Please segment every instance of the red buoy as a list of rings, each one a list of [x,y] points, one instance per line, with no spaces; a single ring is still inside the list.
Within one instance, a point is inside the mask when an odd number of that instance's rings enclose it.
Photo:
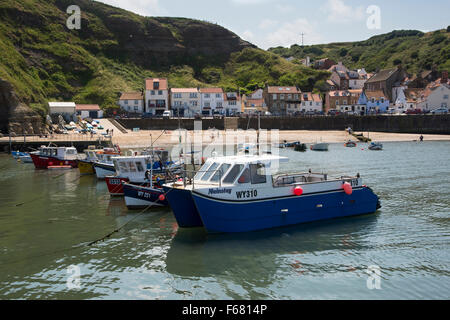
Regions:
[[[297,196],[301,196],[303,194],[303,190],[302,187],[298,186],[294,188],[294,194]]]
[[[351,183],[345,182],[343,185],[344,192],[348,195],[351,195],[352,193],[352,186],[349,184]]]
[[[162,193],[159,197],[159,201],[164,201],[165,199],[165,195],[163,194]]]

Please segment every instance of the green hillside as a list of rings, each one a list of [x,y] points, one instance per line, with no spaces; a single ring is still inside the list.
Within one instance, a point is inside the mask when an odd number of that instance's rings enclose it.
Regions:
[[[221,86],[229,90],[247,91],[266,84],[298,85],[304,90],[313,90],[316,82],[327,77],[329,73],[316,71],[289,62],[277,55],[257,48],[226,29],[215,24],[202,21],[180,18],[155,18],[143,17],[133,13],[90,0],[1,0],[0,5],[0,77],[12,83],[20,98],[36,108],[45,109],[45,103],[50,100],[74,100],[79,103],[99,103],[103,108],[114,107],[120,92],[142,89],[145,77],[168,77],[171,87]],[[67,7],[74,4],[80,6],[82,13],[81,30],[70,30],[66,27]]]
[[[446,70],[450,70],[450,26],[449,28],[432,32],[426,33],[414,30],[408,30],[394,31],[386,34],[375,36],[365,41],[341,43],[333,43],[320,45],[304,46],[294,45],[289,48],[278,47],[269,49],[269,51],[280,55],[284,57],[288,57],[292,56],[299,59],[309,56],[314,60],[327,57],[337,61],[342,61],[347,67],[354,68],[359,68],[364,67],[367,71],[372,72],[378,69],[389,68],[401,64],[411,73],[416,73],[425,70],[429,70],[434,67],[439,71]]]

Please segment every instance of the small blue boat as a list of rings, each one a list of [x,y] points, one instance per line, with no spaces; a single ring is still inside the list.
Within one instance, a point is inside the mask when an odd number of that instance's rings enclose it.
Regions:
[[[18,158],[23,157],[29,156],[29,153],[25,152],[15,151],[11,151],[11,155],[16,159],[20,159]]]
[[[360,176],[345,176],[329,179],[327,174],[310,172],[287,174],[276,174],[279,163],[288,162],[287,158],[270,155],[247,156],[209,158],[190,183],[180,181],[164,185],[168,200],[177,221],[181,227],[203,226],[208,232],[244,232],[265,229],[315,221],[374,213],[380,206],[379,198],[371,189],[363,184]]]

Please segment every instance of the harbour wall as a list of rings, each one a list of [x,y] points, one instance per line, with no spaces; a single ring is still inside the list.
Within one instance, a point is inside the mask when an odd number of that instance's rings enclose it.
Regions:
[[[377,115],[375,116],[322,116],[300,117],[261,117],[260,122],[261,129],[297,130],[343,130],[350,127],[355,131],[387,132],[396,133],[429,134],[450,134],[450,115],[403,115],[393,116]],[[129,130],[136,128],[143,130],[176,130],[179,126],[184,129],[190,130],[194,129],[194,119],[167,119],[153,118],[151,119],[119,119],[118,122],[124,127]],[[244,118],[239,118],[237,122],[237,128],[226,126],[224,119],[202,119],[202,129],[215,128],[219,130],[230,129],[258,129],[258,120],[255,116],[250,119]]]

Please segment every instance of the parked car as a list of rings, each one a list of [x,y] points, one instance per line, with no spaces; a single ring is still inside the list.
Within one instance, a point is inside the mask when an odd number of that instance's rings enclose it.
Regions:
[[[431,114],[448,114],[449,110],[447,108],[443,107],[439,108],[438,108],[431,111]]]
[[[334,109],[332,109],[328,111],[328,115],[332,116],[336,115],[340,115],[340,112]]]
[[[410,109],[406,110],[405,114],[420,114],[422,113],[421,109]]]
[[[221,119],[225,116],[223,114],[218,111],[214,111],[213,114],[213,118],[217,119]]]

